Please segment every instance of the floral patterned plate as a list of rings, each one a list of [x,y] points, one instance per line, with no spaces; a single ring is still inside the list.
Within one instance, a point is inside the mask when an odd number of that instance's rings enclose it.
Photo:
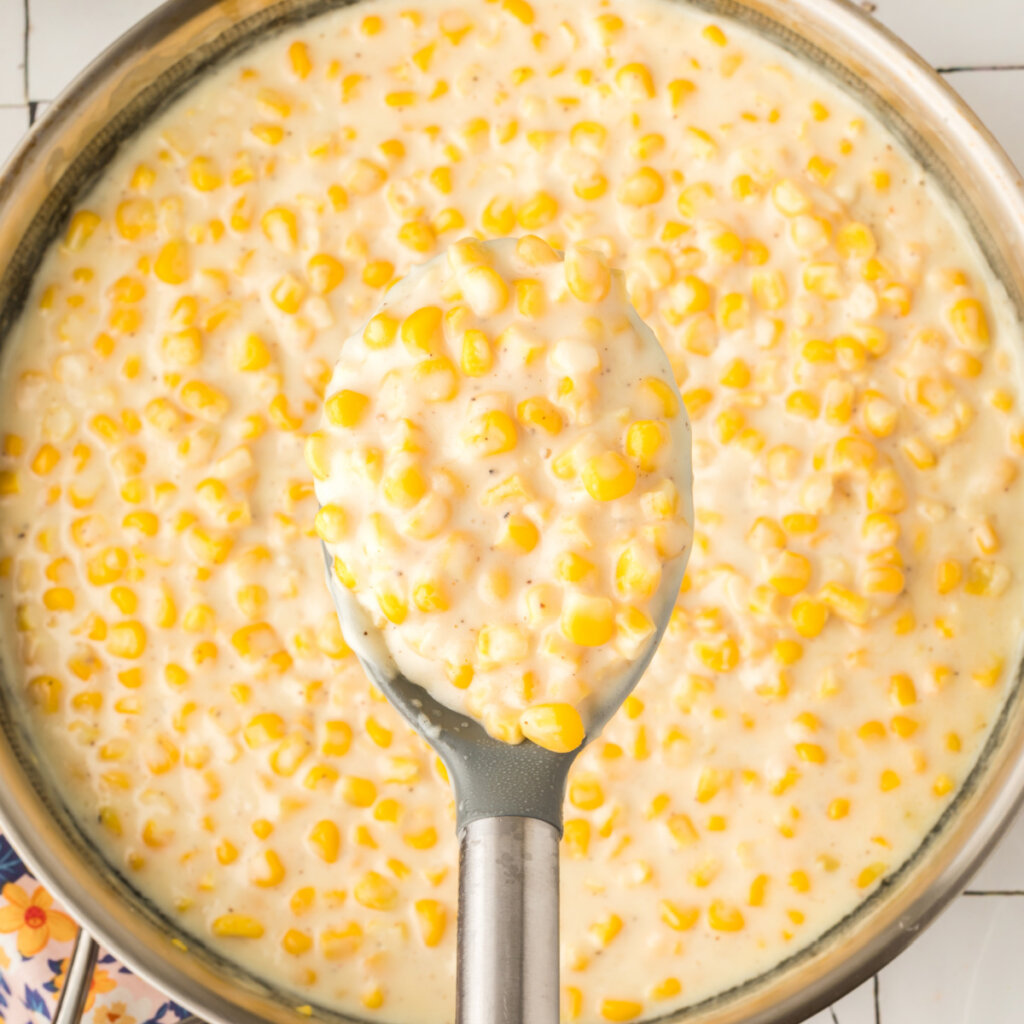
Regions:
[[[0,1024],[38,1024],[51,1019],[64,978],[77,926],[27,870],[0,831]],[[85,1024],[176,1024],[189,1013],[133,973],[108,953],[101,950],[82,1018]]]

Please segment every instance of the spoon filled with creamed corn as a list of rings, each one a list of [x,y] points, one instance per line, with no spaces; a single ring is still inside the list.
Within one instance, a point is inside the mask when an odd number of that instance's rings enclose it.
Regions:
[[[693,519],[689,424],[666,353],[629,304],[623,283],[598,252],[571,247],[563,257],[538,237],[487,243],[464,239],[399,282],[361,332],[346,341],[326,394],[322,427],[308,438],[306,453],[321,506],[316,522],[343,631],[370,677],[443,759],[454,786],[460,842],[458,1021],[544,1024],[558,1020],[558,850],[566,776],[576,753],[602,729],[641,677],[668,622],[689,554]]]

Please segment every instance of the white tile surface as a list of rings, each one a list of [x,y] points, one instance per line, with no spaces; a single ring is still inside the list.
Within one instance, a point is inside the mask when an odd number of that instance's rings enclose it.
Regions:
[[[1024,897],[964,897],[959,898],[934,926],[923,933],[915,943],[880,974],[880,1016],[882,1024],[1014,1024],[1024,1019],[1024,973],[1020,966],[1020,954],[1024,941]]]
[[[13,107],[0,107],[0,166],[5,162],[28,127],[29,123],[28,110],[27,106],[17,106]]]
[[[997,138],[1020,169],[1024,170],[1024,114],[1020,101],[1024,91],[1024,69],[1010,70],[990,70],[962,71],[944,75],[946,81],[955,88]],[[1024,2],[1017,0],[1023,17],[1024,13]],[[1024,22],[1022,22],[1021,38],[1024,42]]]
[[[870,981],[811,1019],[806,1024],[1022,1024],[1024,1020],[1024,972],[1017,963],[1024,941],[1024,896],[962,896],[906,953],[882,972],[877,982],[879,1012],[876,1018],[876,981]],[[0,160],[4,160],[29,122],[24,100],[51,101],[85,64],[129,26],[158,5],[159,0],[26,0],[30,11],[28,97],[24,95],[22,0],[0,0]],[[1024,65],[1024,0],[875,0],[876,15],[933,63],[944,68],[988,68],[994,65]],[[948,79],[991,128],[1023,170],[1024,161],[1024,69],[1013,70],[968,70],[949,75]],[[969,885],[972,891],[1024,891],[1024,813],[1020,814],[999,848]]]
[[[990,856],[968,884],[968,890],[972,892],[1024,892],[1024,811],[1020,811],[997,848]],[[1024,1019],[1024,1007],[1022,1007],[1022,1019]],[[1020,912],[1024,913],[1024,903]]]
[[[865,983],[822,1012],[807,1020],[804,1024],[876,1024],[874,989],[874,980]]]
[[[24,6],[21,0],[0,0],[0,104],[20,104],[26,101],[24,79]]]
[[[53,99],[83,67],[133,24],[159,5],[160,0],[30,0],[29,55],[29,99]],[[1,6],[22,0],[0,0]]]
[[[875,16],[918,51],[929,62],[941,68],[1014,64],[1024,64],[1024,4],[1019,0],[875,0]]]

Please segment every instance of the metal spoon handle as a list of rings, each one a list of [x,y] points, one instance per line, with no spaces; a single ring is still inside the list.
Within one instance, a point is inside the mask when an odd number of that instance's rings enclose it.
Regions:
[[[470,820],[460,835],[460,856],[456,1024],[559,1024],[559,831],[548,822],[529,817],[507,816]]]

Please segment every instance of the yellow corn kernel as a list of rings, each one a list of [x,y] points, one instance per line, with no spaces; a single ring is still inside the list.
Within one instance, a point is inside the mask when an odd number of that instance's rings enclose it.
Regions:
[[[202,381],[190,381],[183,386],[180,395],[181,404],[188,412],[197,417],[212,423],[220,422],[230,409],[230,400],[223,393]]]
[[[581,646],[592,647],[600,646],[609,642],[614,634],[615,628],[614,606],[611,599],[572,593],[566,597],[561,617],[561,630],[567,639]]]
[[[487,456],[499,455],[513,450],[517,444],[517,429],[514,420],[507,414],[500,410],[491,410],[473,419],[463,434],[464,441],[482,455]]]
[[[398,894],[393,884],[382,875],[374,871],[367,871],[354,886],[353,894],[357,902],[368,909],[375,910],[387,910],[392,908],[397,901]]]
[[[115,657],[130,659],[141,657],[146,647],[146,634],[144,626],[139,622],[132,620],[117,623],[110,627],[107,638],[106,645],[108,652]]]
[[[460,366],[465,375],[471,377],[482,376],[490,370],[493,364],[493,356],[490,343],[484,332],[476,329],[470,329],[465,332],[462,339]]]
[[[255,917],[235,912],[219,916],[213,921],[212,928],[213,934],[219,937],[255,939],[262,937],[264,933],[264,927]]]
[[[343,799],[352,806],[365,808],[373,805],[377,796],[377,788],[371,780],[353,776],[348,776],[343,780],[342,791]]]
[[[856,625],[863,626],[867,624],[870,610],[869,604],[865,598],[846,587],[836,582],[828,582],[819,593],[819,598],[834,614],[846,621]]]
[[[419,610],[425,613],[432,613],[445,611],[450,607],[449,600],[443,585],[440,581],[425,581],[417,584],[413,589],[413,601]]]
[[[65,244],[67,248],[74,252],[80,251],[101,223],[101,218],[96,213],[83,209],[75,212],[70,221],[65,237]]]
[[[477,316],[484,317],[493,317],[502,311],[508,305],[510,292],[507,283],[499,273],[489,266],[482,265],[471,268],[464,272],[460,279],[461,288],[467,302]]]
[[[30,679],[27,685],[27,690],[31,701],[45,713],[50,714],[56,713],[59,709],[62,690],[62,685],[59,680],[51,676],[39,675]]]
[[[661,920],[675,931],[686,931],[692,929],[700,919],[700,910],[696,907],[685,907],[664,898],[659,905]]]
[[[616,563],[615,578],[617,589],[625,596],[640,598],[651,598],[655,593],[660,583],[661,575],[661,563],[651,548],[632,541],[623,551]]]
[[[281,945],[285,952],[294,956],[299,956],[307,952],[312,948],[313,942],[312,938],[306,933],[295,929],[289,929],[285,933],[281,941]],[[299,1013],[303,1009],[299,1007]]]
[[[321,507],[317,512],[314,523],[317,534],[324,541],[329,544],[337,543],[345,536],[348,530],[348,519],[344,509],[335,504],[329,504]]]
[[[521,713],[519,721],[525,737],[545,749],[560,753],[566,753],[576,749],[584,741],[585,729],[579,710],[563,701],[533,705]]]
[[[408,509],[421,500],[428,490],[428,482],[419,467],[412,461],[403,460],[392,465],[381,480],[381,492],[387,502],[399,508]]]
[[[863,577],[863,590],[869,594],[898,594],[902,592],[905,586],[905,578],[903,573],[900,569],[890,566],[880,566],[868,570]]]
[[[266,745],[276,739],[280,739],[285,734],[285,725],[280,716],[271,712],[264,712],[254,716],[246,725],[243,730],[243,737],[247,745],[253,750]]]
[[[511,514],[501,520],[495,546],[501,550],[517,553],[528,553],[534,549],[538,543],[540,538],[539,531],[534,523],[525,515],[517,514]]]
[[[118,205],[115,214],[115,224],[120,235],[130,241],[152,232],[156,229],[157,221],[155,207],[151,200],[142,198],[131,198],[125,200]]]
[[[596,500],[603,501],[615,500],[624,496],[632,491],[636,483],[636,472],[624,457],[613,451],[608,451],[592,457],[584,464],[581,475],[582,482],[589,495]]]
[[[192,366],[201,362],[203,349],[202,342],[202,335],[196,327],[187,327],[181,331],[170,333],[163,337],[160,350],[169,362],[178,366]]]
[[[643,472],[651,472],[657,468],[660,453],[668,444],[670,439],[667,427],[661,421],[643,420],[632,423],[626,433],[625,452],[636,461]]]
[[[720,298],[717,307],[716,314],[719,324],[726,330],[741,330],[746,327],[749,321],[749,305],[745,296],[739,293],[727,293]]]
[[[807,638],[812,638],[820,634],[827,621],[829,611],[823,602],[807,597],[799,597],[793,604],[790,614],[790,618],[795,628],[800,635]]]
[[[167,284],[181,284],[189,278],[191,272],[189,253],[186,243],[180,240],[173,240],[166,243],[161,249],[153,265],[153,271],[157,278]]]
[[[532,24],[535,19],[535,14],[532,6],[525,0],[502,0],[501,8],[511,15],[523,24],[528,25]]]
[[[894,469],[890,467],[885,467],[875,472],[869,480],[867,492],[867,506],[869,511],[897,513],[903,510],[906,504],[906,495],[901,479]]]
[[[676,415],[678,411],[678,402],[675,393],[670,385],[665,381],[655,377],[648,377],[642,383],[643,389],[660,408],[662,415],[667,419]]]
[[[312,62],[307,45],[301,41],[295,41],[288,47],[288,57],[290,66],[296,77],[303,80],[308,77],[312,69]]]
[[[742,913],[738,908],[719,899],[715,899],[711,903],[708,910],[708,922],[712,929],[719,931],[731,932],[741,931],[745,926],[745,921]]]
[[[601,1001],[600,1012],[603,1019],[620,1024],[631,1021],[640,1016],[643,1011],[643,1004],[638,1001],[606,998]]]
[[[611,273],[608,264],[599,253],[573,244],[567,249],[564,262],[566,281],[572,295],[581,302],[595,304],[605,299],[611,288]]]
[[[46,443],[41,445],[33,459],[30,467],[33,473],[40,476],[48,475],[56,466],[60,459],[60,453],[53,445]]]
[[[824,763],[826,759],[826,755],[824,750],[820,745],[812,743],[803,742],[795,744],[795,750],[800,760],[810,763],[819,764]]]
[[[298,312],[306,296],[306,285],[292,274],[285,274],[276,281],[270,292],[270,299],[278,309],[287,314],[292,315]]]
[[[381,612],[390,622],[399,625],[404,622],[408,614],[408,606],[405,600],[399,595],[391,591],[383,590],[377,593],[377,602]]]
[[[443,341],[441,327],[443,315],[441,309],[435,306],[426,306],[415,311],[402,322],[400,331],[402,340],[408,350],[413,354],[435,355],[440,352]]]
[[[769,579],[769,583],[780,593],[786,596],[794,596],[804,589],[810,581],[811,573],[811,566],[809,561],[805,556],[787,550],[780,553],[773,565]]]
[[[832,820],[840,820],[848,815],[850,807],[850,803],[848,799],[839,797],[832,800],[827,809],[827,815]]]
[[[266,342],[254,332],[236,340],[233,351],[233,367],[240,372],[254,372],[266,368],[271,362],[270,350]]]
[[[1005,590],[1009,582],[1009,570],[1003,565],[996,562],[979,559],[973,559],[969,565],[964,587],[967,593],[976,596],[992,595],[997,596]]]
[[[949,319],[957,338],[963,346],[973,351],[983,351],[988,347],[990,340],[989,326],[984,308],[978,300],[973,298],[965,298],[956,302],[949,311]]]
[[[312,288],[315,293],[322,295],[330,294],[345,278],[345,269],[342,263],[330,254],[321,253],[311,257],[307,264],[307,274]]]
[[[458,391],[457,371],[451,361],[445,356],[423,359],[413,367],[412,376],[423,398],[430,402],[446,402],[451,400]]]
[[[325,404],[325,412],[328,420],[332,425],[345,428],[353,428],[361,422],[370,404],[369,397],[359,392],[347,389],[343,389],[329,396]]]
[[[378,349],[390,346],[394,341],[399,329],[399,322],[387,314],[382,312],[377,314],[369,320],[363,332],[363,341],[368,348]]]
[[[619,187],[617,194],[618,201],[624,205],[640,207],[650,205],[657,202],[663,197],[665,189],[663,176],[651,167],[643,167],[628,176]]]
[[[653,97],[656,93],[650,70],[646,65],[639,63],[629,63],[621,67],[617,72],[615,78],[616,85],[623,94],[632,99],[641,99]]]
[[[340,831],[335,823],[324,818],[315,824],[309,834],[310,841],[320,858],[327,863],[333,863],[338,859],[341,841]]]
[[[558,201],[548,193],[543,191],[538,191],[518,209],[517,219],[520,226],[528,231],[537,230],[547,225],[558,215]]]
[[[332,568],[335,575],[344,586],[349,589],[355,589],[358,581],[354,575],[340,558],[336,556],[333,560]]]
[[[808,212],[811,207],[810,200],[795,181],[787,178],[776,183],[772,190],[772,201],[778,211],[788,217],[795,217]]]
[[[223,865],[227,865],[232,863],[237,859],[239,852],[236,846],[227,839],[223,839],[218,845],[216,849],[216,856],[219,862]]]
[[[884,792],[888,792],[900,786],[901,782],[900,776],[894,771],[890,769],[886,769],[880,774],[879,787]]]
[[[447,915],[445,908],[439,901],[432,899],[422,899],[413,904],[422,940],[427,947],[433,948],[440,944],[446,931]]]
[[[555,571],[557,578],[564,582],[579,582],[595,571],[595,567],[593,563],[574,552],[569,551],[560,553],[556,560]]]
[[[252,879],[254,884],[262,888],[273,888],[280,884],[284,879],[286,871],[278,855],[272,850],[265,850],[262,858],[265,862],[265,873],[253,874]]]
[[[901,673],[893,675],[890,679],[889,694],[893,703],[901,707],[911,706],[917,702],[917,694],[915,685],[910,677]]]
[[[797,663],[804,655],[803,645],[797,641],[788,639],[783,639],[775,642],[772,648],[773,657],[781,664],[786,665],[791,665]]]

